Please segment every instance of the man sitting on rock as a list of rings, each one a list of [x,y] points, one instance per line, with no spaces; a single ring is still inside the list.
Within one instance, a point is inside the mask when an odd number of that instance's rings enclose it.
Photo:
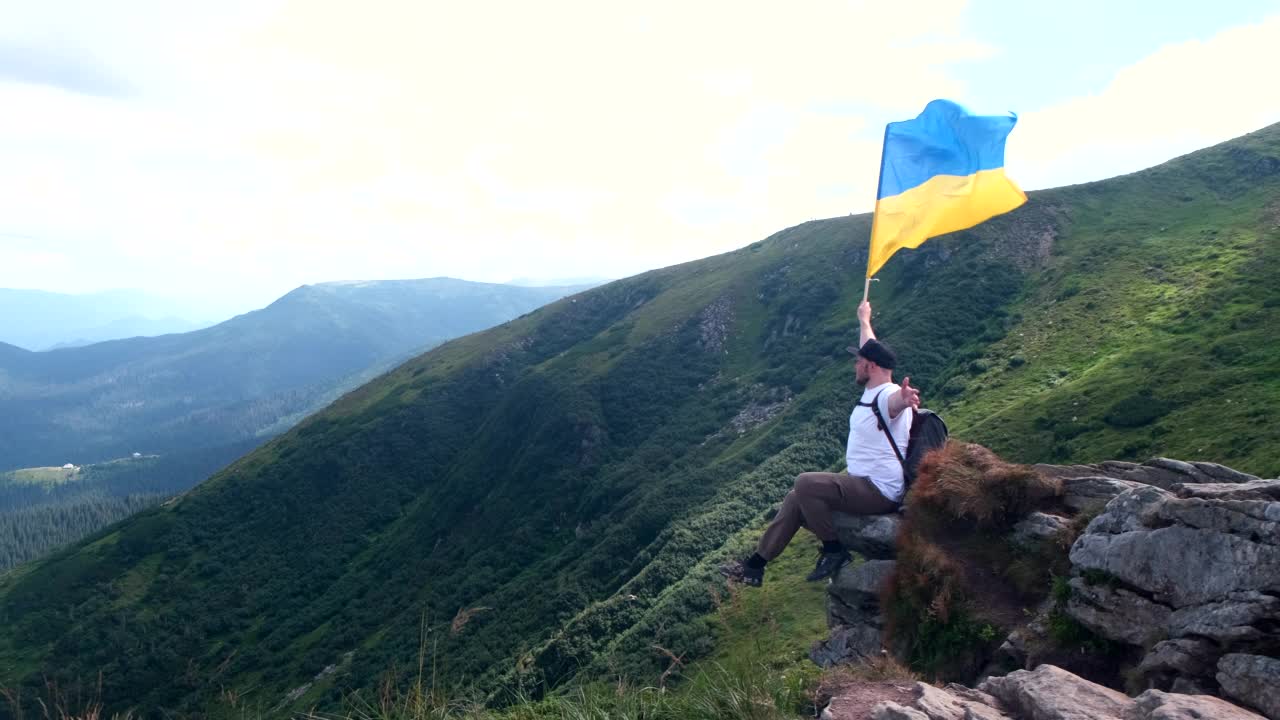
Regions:
[[[751,558],[724,566],[720,571],[731,579],[756,587],[762,585],[765,565],[780,554],[801,526],[805,526],[822,541],[822,551],[808,581],[817,581],[832,576],[838,569],[851,562],[851,556],[839,540],[832,521],[832,512],[867,515],[894,512],[904,495],[904,470],[872,410],[872,402],[877,403],[899,448],[905,453],[910,435],[913,413],[903,411],[919,407],[919,391],[910,386],[907,377],[900,386],[892,382],[892,372],[896,365],[896,356],[890,348],[876,340],[870,323],[871,306],[865,299],[857,309],[860,326],[860,346],[846,348],[856,356],[856,383],[865,389],[851,415],[846,455],[847,469],[841,473],[807,472],[797,476],[779,511],[767,528]]]

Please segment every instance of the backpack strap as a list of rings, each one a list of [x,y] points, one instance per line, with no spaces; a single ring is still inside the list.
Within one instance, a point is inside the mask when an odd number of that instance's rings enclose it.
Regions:
[[[903,466],[904,472],[904,483],[905,481],[906,461],[904,456],[895,441],[878,405],[878,400],[880,396],[884,391],[883,390],[874,397],[870,406],[878,421],[878,425],[888,439],[891,446],[897,458]],[[867,406],[867,404],[861,403],[857,404],[861,406]]]

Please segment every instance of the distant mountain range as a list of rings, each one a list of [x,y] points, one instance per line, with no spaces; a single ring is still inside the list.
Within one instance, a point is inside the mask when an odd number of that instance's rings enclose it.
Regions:
[[[532,288],[437,278],[420,280],[327,283],[302,286],[264,308],[195,332],[117,340],[38,353],[0,342],[0,471],[40,465],[85,464],[140,452],[163,455],[224,445],[239,447],[246,439],[270,437],[354,386],[435,344],[501,323],[580,288],[569,287]]]
[[[35,290],[0,288],[0,341],[34,351],[83,345],[115,339],[186,332],[213,325],[198,308],[135,290],[114,290],[82,294],[68,294]]]

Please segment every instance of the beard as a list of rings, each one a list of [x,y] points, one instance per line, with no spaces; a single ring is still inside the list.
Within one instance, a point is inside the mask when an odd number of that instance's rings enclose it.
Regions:
[[[866,386],[869,380],[869,376],[857,375],[855,377],[855,381],[857,385],[864,387]]]

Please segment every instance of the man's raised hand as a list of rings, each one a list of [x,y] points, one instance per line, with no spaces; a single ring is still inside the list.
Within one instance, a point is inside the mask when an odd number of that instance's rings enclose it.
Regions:
[[[918,409],[920,404],[920,395],[918,389],[911,387],[909,383],[909,377],[905,377],[901,385],[900,395],[905,407],[910,407],[913,409]]]
[[[858,323],[868,323],[872,322],[872,304],[869,302],[864,300],[858,303]]]

